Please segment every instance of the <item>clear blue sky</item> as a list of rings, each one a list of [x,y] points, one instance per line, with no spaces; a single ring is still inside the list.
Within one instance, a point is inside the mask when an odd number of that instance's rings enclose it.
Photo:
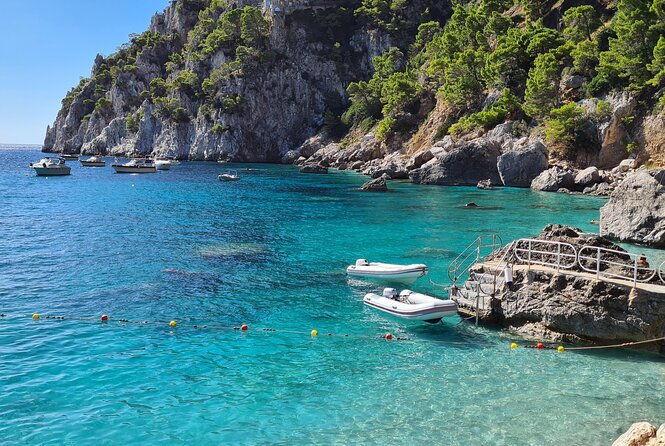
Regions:
[[[146,30],[154,13],[163,10],[168,4],[168,0],[0,0],[0,143],[42,144],[46,127],[52,123],[60,107],[60,102],[69,89],[77,85],[81,76],[88,77],[96,54],[109,55],[127,40],[130,33],[140,33]]]

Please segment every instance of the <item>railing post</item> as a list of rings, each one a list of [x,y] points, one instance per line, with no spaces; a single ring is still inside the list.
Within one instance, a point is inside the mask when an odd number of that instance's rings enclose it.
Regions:
[[[530,270],[531,262],[531,258],[532,242],[530,239],[528,242],[528,266]]]
[[[479,320],[479,310],[480,292],[478,288],[477,292],[476,301],[476,312],[475,325],[478,326]]]
[[[600,277],[600,272],[601,252],[599,246],[597,249],[596,264],[596,277],[599,281]]]
[[[636,256],[634,260],[634,265],[633,270],[634,268],[633,275],[633,286],[636,287],[637,283],[638,265],[638,260]]]
[[[560,272],[560,267],[561,249],[561,244],[559,243],[557,243],[557,273]]]

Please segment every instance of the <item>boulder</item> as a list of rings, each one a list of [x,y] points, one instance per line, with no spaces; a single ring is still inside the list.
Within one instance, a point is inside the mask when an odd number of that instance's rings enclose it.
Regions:
[[[587,168],[580,171],[575,175],[574,182],[577,189],[582,190],[585,188],[595,184],[601,182],[601,176],[598,168],[592,166]]]
[[[371,173],[372,178],[378,178],[385,175],[390,179],[407,179],[409,176],[403,160],[396,158],[388,159],[378,166]]]
[[[560,89],[565,91],[566,90],[572,90],[581,88],[584,82],[584,77],[577,75],[567,75],[562,78],[560,85]]]
[[[300,167],[299,171],[302,173],[319,174],[327,174],[328,172],[328,168],[319,164],[315,164],[311,163],[313,164],[306,164]]]
[[[614,446],[645,446],[650,444],[650,440],[656,436],[656,428],[647,422],[634,423],[634,424],[611,445]]]
[[[431,150],[427,150],[422,152],[421,152],[416,155],[409,161],[406,163],[405,167],[408,171],[413,170],[419,168],[424,164],[434,158],[434,156]]]
[[[498,158],[497,167],[502,182],[505,186],[514,187],[529,187],[537,176],[547,169],[548,165],[547,150],[540,140],[526,146],[505,152]]]
[[[409,176],[413,183],[422,184],[455,185],[476,185],[480,180],[490,179],[494,184],[501,181],[496,167],[499,154],[500,154],[498,144],[485,140],[477,140],[452,149],[439,157],[434,158],[419,168],[411,171]]]
[[[601,235],[623,241],[641,243],[657,247],[665,247],[665,170],[658,169],[649,171],[639,170],[627,176],[616,188],[612,193],[608,202],[601,208],[600,217],[600,231]]]
[[[553,192],[558,190],[561,188],[572,189],[574,184],[574,178],[571,172],[563,169],[557,166],[555,166],[539,174],[531,183],[531,189],[538,191],[546,191]]]
[[[383,177],[379,177],[369,181],[365,183],[361,186],[360,190],[364,191],[379,192],[385,192],[388,190],[385,178]]]
[[[300,153],[296,150],[289,150],[281,159],[281,163],[284,164],[295,164],[298,160],[300,157]]]

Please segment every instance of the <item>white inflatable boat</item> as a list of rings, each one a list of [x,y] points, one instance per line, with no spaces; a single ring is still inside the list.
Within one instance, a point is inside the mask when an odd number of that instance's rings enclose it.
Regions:
[[[349,276],[360,277],[384,280],[395,281],[406,283],[411,283],[428,273],[428,267],[423,264],[418,264],[402,265],[371,262],[371,263],[364,259],[358,259],[355,264],[348,266],[346,271]]]
[[[438,323],[442,318],[457,315],[457,305],[451,300],[444,300],[407,290],[403,290],[398,296],[395,288],[385,288],[382,295],[368,293],[364,298],[364,304],[368,306],[389,314],[409,320],[422,321],[433,323]]]

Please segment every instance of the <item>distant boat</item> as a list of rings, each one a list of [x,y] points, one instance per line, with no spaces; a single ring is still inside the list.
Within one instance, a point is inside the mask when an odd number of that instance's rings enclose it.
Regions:
[[[81,155],[75,154],[61,154],[60,157],[66,160],[78,160],[80,156]]]
[[[444,300],[409,290],[404,290],[397,295],[395,288],[387,288],[383,290],[383,295],[368,293],[363,300],[365,305],[394,316],[409,320],[422,321],[430,323],[437,323],[443,318],[457,315],[457,306],[455,302],[449,299]]]
[[[236,181],[240,179],[240,175],[239,177],[237,170],[229,170],[227,173],[221,174],[217,178],[221,181]]]
[[[113,164],[112,166],[116,173],[152,173],[156,172],[156,168],[152,160],[140,158],[135,158],[126,163],[122,164]]]
[[[379,263],[380,262],[369,262],[365,259],[358,259],[355,264],[347,267],[346,271],[349,276],[359,277],[392,281],[406,283],[411,283],[428,273],[428,267],[423,264],[412,264],[406,265]]]
[[[70,175],[71,168],[67,166],[64,159],[60,158],[47,158],[42,159],[38,162],[30,164],[30,167],[34,169],[38,177],[39,176],[59,176]]]
[[[156,159],[154,163],[157,170],[170,170],[172,163],[170,160],[166,159]]]
[[[100,156],[96,155],[94,155],[84,160],[82,159],[79,160],[82,166],[87,167],[104,167],[106,164],[105,160]]]

